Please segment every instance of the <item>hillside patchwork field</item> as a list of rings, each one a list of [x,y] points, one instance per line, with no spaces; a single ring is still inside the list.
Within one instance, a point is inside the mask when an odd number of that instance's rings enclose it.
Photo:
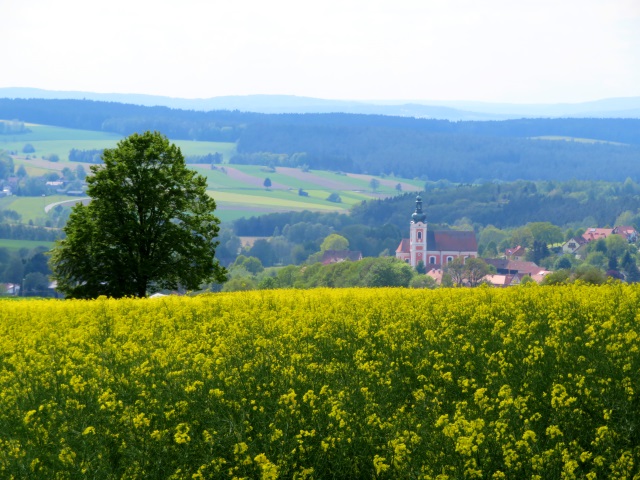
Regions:
[[[417,180],[387,178],[320,171],[303,171],[297,168],[279,167],[272,169],[262,166],[224,164],[218,165],[189,165],[207,178],[211,195],[216,199],[218,206],[217,215],[224,221],[231,221],[240,217],[273,212],[310,210],[319,211],[347,211],[353,205],[367,199],[392,196],[405,191],[420,191],[424,182]],[[73,169],[80,164],[88,171],[90,164],[69,161],[69,153],[71,149],[85,150],[113,148],[122,137],[114,134],[39,125],[29,125],[30,133],[0,136],[0,149],[11,153],[16,170],[22,164],[30,176],[44,175],[54,172],[59,173],[66,167]],[[46,211],[58,204],[71,205],[78,201],[78,197],[58,196],[42,198],[24,197],[9,197],[0,199],[0,208],[10,208],[21,214],[23,221],[34,220],[45,217]],[[186,157],[220,153],[226,163],[235,152],[235,143],[209,142],[178,140],[173,143],[179,146]],[[32,145],[36,151],[28,154],[21,152],[26,144]],[[338,203],[327,200],[331,194],[337,194],[342,202]],[[378,181],[378,187],[373,190],[371,184],[372,177]],[[266,178],[271,179],[271,187],[265,188],[264,183]],[[54,153],[60,160],[56,162],[48,160]]]

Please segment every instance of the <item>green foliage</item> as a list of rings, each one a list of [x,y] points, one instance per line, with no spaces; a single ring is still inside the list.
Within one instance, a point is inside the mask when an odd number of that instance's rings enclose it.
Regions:
[[[263,271],[264,269],[262,263],[258,258],[254,257],[247,257],[243,255],[239,255],[234,263],[234,266],[240,266],[245,268],[250,274],[255,275]]]
[[[479,285],[484,277],[491,273],[495,273],[495,269],[490,266],[482,259],[469,257],[470,258],[456,257],[444,267],[444,271],[453,286],[459,286],[466,285],[474,287]],[[445,285],[443,277],[443,285]]]
[[[325,238],[320,246],[320,251],[323,252],[330,250],[347,250],[349,247],[349,241],[344,237],[338,234],[333,233]]]
[[[574,280],[579,280],[585,283],[594,284],[598,285],[603,284],[606,280],[606,276],[602,269],[592,265],[584,264],[576,268],[574,275]]]
[[[620,235],[614,234],[609,236],[605,239],[606,247],[606,252],[608,256],[621,257],[627,250],[629,245],[626,239]]]
[[[413,277],[413,273],[411,267],[405,262],[390,258],[384,258],[380,261],[373,264],[366,274],[363,280],[364,286],[371,287],[407,287]]]
[[[105,295],[116,297],[129,296],[145,296],[149,289],[197,289],[202,282],[224,281],[224,270],[214,258],[219,220],[212,214],[217,204],[206,194],[206,180],[187,168],[180,150],[159,133],[147,132],[141,135],[134,134],[118,143],[118,148],[103,151],[104,166],[91,166],[92,175],[87,178],[88,195],[93,199],[88,206],[79,204],[74,207],[65,228],[66,238],[58,242],[52,254],[51,263],[59,290],[71,297],[90,298]]]
[[[4,151],[0,150],[0,180],[6,180],[9,176],[13,174],[14,170],[14,163],[12,158]]]
[[[545,276],[540,285],[556,285],[568,283],[571,281],[571,274],[570,270],[566,269],[561,269],[563,270],[558,270],[552,273]]]
[[[533,222],[527,224],[527,226],[531,232],[534,239],[547,245],[551,245],[563,242],[564,236],[561,228],[548,222]]]
[[[434,289],[438,286],[436,281],[432,277],[425,275],[415,275],[411,280],[409,286],[411,288],[423,289],[425,288],[430,289]]]
[[[559,258],[556,261],[554,265],[554,269],[557,270],[566,270],[571,269],[572,265],[572,257],[569,255],[564,255]]]

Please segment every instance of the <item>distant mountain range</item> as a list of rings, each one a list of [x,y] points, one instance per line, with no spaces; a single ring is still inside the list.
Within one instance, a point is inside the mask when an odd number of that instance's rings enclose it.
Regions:
[[[0,98],[81,99],[132,104],[146,106],[164,106],[169,108],[200,111],[227,110],[262,113],[340,113],[369,114],[450,120],[454,121],[467,120],[501,120],[523,118],[640,118],[640,97],[612,98],[580,103],[538,104],[517,104],[464,101],[354,101],[332,100],[285,95],[265,95],[225,96],[202,99],[187,99],[137,94],[111,94],[69,91],[57,91],[29,88],[0,88]]]

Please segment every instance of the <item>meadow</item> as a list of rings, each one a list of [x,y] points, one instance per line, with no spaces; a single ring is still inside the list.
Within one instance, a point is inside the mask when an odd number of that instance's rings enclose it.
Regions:
[[[338,289],[263,291],[151,299],[3,302],[0,311],[0,478],[81,478],[264,479],[287,478],[402,479],[507,478],[515,479],[636,478],[640,475],[640,351],[640,286],[610,284],[598,287],[582,286],[418,290],[396,289]]]

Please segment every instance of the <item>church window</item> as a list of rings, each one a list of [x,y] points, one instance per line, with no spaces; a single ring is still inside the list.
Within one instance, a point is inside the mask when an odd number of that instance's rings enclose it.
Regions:
[[[417,240],[420,241],[422,240],[422,233],[423,232],[419,231],[417,233]]]
[[[429,259],[429,263],[431,264],[435,264],[436,262],[436,257],[434,256],[430,256]]]
[[[451,256],[447,256],[447,261],[446,259],[447,263],[448,263],[452,261],[453,261],[453,257]]]

